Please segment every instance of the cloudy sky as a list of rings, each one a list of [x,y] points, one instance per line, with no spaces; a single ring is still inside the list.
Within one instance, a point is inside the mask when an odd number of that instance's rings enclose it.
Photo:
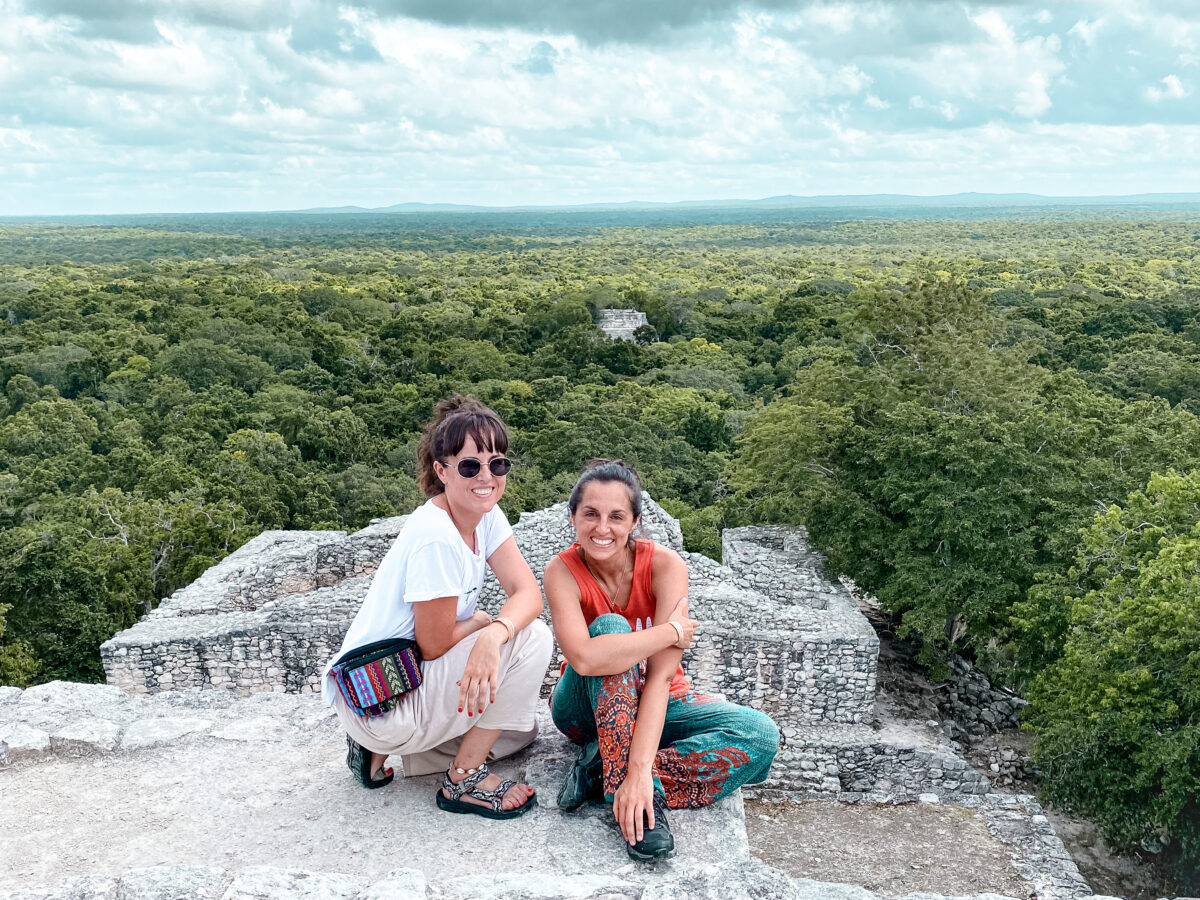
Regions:
[[[1031,192],[1054,195],[1200,190],[1200,4],[1194,0],[1056,0],[979,4],[945,0],[851,0],[847,2],[685,0],[0,0],[0,215],[280,209],[349,204],[380,206],[409,201],[506,205],[859,193]]]

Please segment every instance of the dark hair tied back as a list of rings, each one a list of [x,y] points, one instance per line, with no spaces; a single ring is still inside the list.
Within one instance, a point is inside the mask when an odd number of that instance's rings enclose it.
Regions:
[[[596,459],[591,460],[576,483],[568,499],[569,512],[574,515],[581,501],[585,487],[592,482],[604,483],[619,482],[625,485],[629,489],[631,507],[635,521],[642,513],[642,485],[636,472],[622,460]]]
[[[494,411],[474,398],[456,393],[435,405],[433,417],[425,428],[417,450],[417,470],[419,485],[428,498],[444,492],[444,486],[434,470],[434,463],[458,455],[469,436],[479,450],[502,454],[508,452],[509,438],[505,424]]]

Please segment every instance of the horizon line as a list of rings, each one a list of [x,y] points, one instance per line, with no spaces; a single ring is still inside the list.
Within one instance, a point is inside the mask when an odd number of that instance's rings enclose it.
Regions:
[[[958,201],[952,205],[1004,206],[1006,201],[1021,199],[1020,205],[1036,206],[1039,202],[1056,205],[1083,205],[1149,203],[1200,203],[1200,191],[1171,192],[1161,191],[1124,194],[1084,194],[1054,195],[1019,192],[966,191],[949,194],[917,194],[882,192],[863,194],[774,195],[760,198],[715,198],[696,200],[657,201],[649,200],[599,201],[565,204],[524,204],[502,205],[459,203],[440,201],[405,201],[378,207],[368,207],[352,204],[282,209],[257,209],[157,212],[50,213],[0,214],[0,221],[19,219],[43,220],[146,217],[161,216],[352,214],[403,214],[407,212],[474,213],[531,212],[642,211],[677,208],[739,208],[805,206],[821,207],[822,201],[840,207],[853,207],[856,201],[874,201],[870,205],[895,206],[938,205],[937,201]]]

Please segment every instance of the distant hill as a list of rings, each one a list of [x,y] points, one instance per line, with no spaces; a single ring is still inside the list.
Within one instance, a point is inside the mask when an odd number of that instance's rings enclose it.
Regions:
[[[1026,193],[989,193],[966,192],[946,195],[871,194],[865,195],[781,195],[758,199],[734,199],[667,202],[637,201],[559,205],[486,206],[458,204],[406,202],[383,207],[370,208],[358,206],[324,207],[296,210],[299,214],[424,213],[460,212],[469,213],[530,212],[593,212],[686,209],[739,209],[800,207],[807,208],[877,208],[947,207],[970,208],[997,207],[1060,207],[1200,204],[1200,193],[1156,193],[1124,195],[1078,196],[1049,196]]]
[[[888,194],[800,196],[780,195],[757,199],[694,200],[674,202],[633,201],[566,205],[489,206],[445,203],[404,202],[382,207],[351,205],[319,207],[296,210],[18,216],[0,216],[0,223],[19,225],[50,224],[129,226],[243,234],[283,233],[303,220],[305,228],[350,232],[360,232],[364,227],[388,230],[459,228],[532,228],[553,230],[636,225],[645,226],[817,221],[856,219],[982,219],[1016,216],[1085,216],[1126,217],[1145,214],[1194,215],[1200,210],[1200,193],[1152,193],[1118,196],[1046,196],[1027,193],[998,194],[971,192],[931,196]]]

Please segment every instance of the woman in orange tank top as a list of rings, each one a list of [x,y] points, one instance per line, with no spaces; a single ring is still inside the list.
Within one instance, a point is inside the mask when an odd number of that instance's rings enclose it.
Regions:
[[[551,701],[553,721],[582,750],[559,795],[559,806],[570,811],[589,799],[610,800],[631,857],[644,861],[674,856],[674,841],[665,818],[665,808],[704,807],[747,783],[765,780],[779,745],[779,730],[764,713],[695,693],[681,667],[682,652],[690,645],[697,622],[689,617],[687,605],[688,571],[683,559],[671,549],[632,535],[640,520],[642,493],[637,475],[621,461],[596,460],[582,475],[567,502],[578,541],[551,560],[545,571],[544,586],[557,638],[566,661]]]

